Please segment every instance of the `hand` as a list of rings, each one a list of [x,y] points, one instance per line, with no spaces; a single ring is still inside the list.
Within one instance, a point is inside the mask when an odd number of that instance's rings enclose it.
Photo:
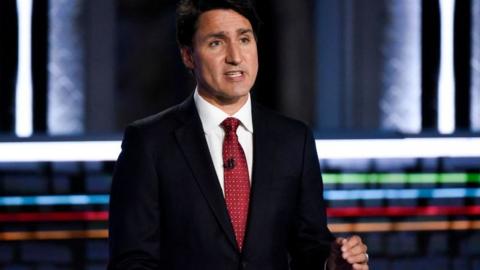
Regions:
[[[368,261],[367,246],[363,243],[361,238],[355,235],[347,238],[337,238],[332,244],[331,250],[331,254],[328,260],[328,269],[333,270],[346,269],[365,270],[369,270]]]

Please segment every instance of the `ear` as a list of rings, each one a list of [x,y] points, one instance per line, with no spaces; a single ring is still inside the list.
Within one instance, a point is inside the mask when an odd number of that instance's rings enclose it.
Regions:
[[[180,48],[181,57],[184,64],[188,69],[192,69],[193,70],[195,66],[194,63],[193,55],[193,51],[191,47],[184,46]]]

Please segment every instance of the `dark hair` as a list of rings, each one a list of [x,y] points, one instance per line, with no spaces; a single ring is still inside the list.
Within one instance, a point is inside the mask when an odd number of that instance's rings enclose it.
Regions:
[[[176,29],[177,41],[180,47],[184,46],[191,47],[194,34],[197,29],[197,24],[199,16],[204,12],[215,9],[231,9],[248,19],[254,31],[255,37],[257,37],[260,21],[254,8],[252,3],[248,0],[181,0],[177,8]]]

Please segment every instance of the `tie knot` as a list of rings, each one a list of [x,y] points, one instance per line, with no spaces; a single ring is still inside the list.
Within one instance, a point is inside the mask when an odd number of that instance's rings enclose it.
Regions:
[[[226,133],[233,132],[231,131],[236,132],[237,129],[240,123],[241,122],[237,119],[232,117],[227,117],[221,124],[221,125]]]

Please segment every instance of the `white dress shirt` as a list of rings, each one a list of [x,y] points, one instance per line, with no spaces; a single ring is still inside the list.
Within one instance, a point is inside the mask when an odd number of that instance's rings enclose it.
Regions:
[[[233,115],[229,115],[217,107],[211,104],[198,94],[198,90],[195,88],[194,97],[195,104],[201,121],[211,157],[219,182],[224,194],[224,174],[222,150],[225,133],[221,125],[221,124],[226,118],[231,117],[237,118],[241,123],[237,130],[237,135],[246,157],[248,167],[250,183],[251,181],[252,173],[253,151],[253,129],[250,94],[247,101],[238,112]]]

